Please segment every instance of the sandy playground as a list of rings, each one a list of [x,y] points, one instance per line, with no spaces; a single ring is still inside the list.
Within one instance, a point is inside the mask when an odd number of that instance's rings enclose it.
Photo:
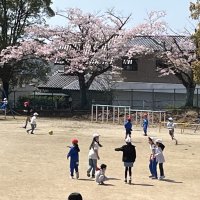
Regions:
[[[137,151],[137,157],[133,172],[133,185],[124,184],[124,168],[121,160],[122,152],[115,152],[113,148],[123,146],[124,130],[122,125],[118,125],[95,123],[84,121],[78,121],[66,119],[38,118],[38,125],[34,135],[29,134],[22,128],[24,117],[18,117],[14,119],[8,116],[6,121],[1,114],[0,119],[0,184],[0,200],[66,200],[69,194],[76,191],[81,193],[84,200],[133,200],[131,199],[144,200],[158,199],[167,200],[186,200],[190,199],[195,200],[200,200],[200,130],[194,134],[192,130],[188,130],[182,135],[178,129],[175,132],[180,145],[176,146],[170,139],[166,129],[161,129],[160,134],[157,128],[150,128],[148,135],[161,137],[166,147],[164,153],[166,161],[164,167],[166,179],[162,181],[149,179],[148,160],[150,151],[146,136],[142,135],[142,127],[134,127],[133,136],[134,143]],[[86,172],[88,164],[87,156],[88,152],[88,148],[91,142],[91,137],[94,132],[98,132],[101,136],[100,140],[103,146],[100,150],[100,157],[99,164],[103,163],[107,164],[107,176],[113,179],[108,181],[106,186],[97,185],[94,181],[86,176]],[[71,180],[69,177],[69,161],[65,158],[68,151],[67,147],[73,137],[79,138],[80,154],[80,180]],[[53,136],[48,134],[48,130],[54,130]]]

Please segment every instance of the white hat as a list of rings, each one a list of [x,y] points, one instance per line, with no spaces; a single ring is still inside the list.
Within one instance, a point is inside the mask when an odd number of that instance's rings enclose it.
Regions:
[[[39,115],[36,111],[33,115],[34,116],[38,116]]]
[[[4,101],[8,99],[6,98],[3,99]]]
[[[131,143],[131,138],[129,137],[128,136],[125,140],[126,143]]]
[[[162,139],[157,139],[156,138],[155,143],[162,143]]]
[[[97,133],[94,133],[93,136],[93,138],[101,136]]]
[[[171,121],[174,119],[171,117],[169,117],[168,120]]]

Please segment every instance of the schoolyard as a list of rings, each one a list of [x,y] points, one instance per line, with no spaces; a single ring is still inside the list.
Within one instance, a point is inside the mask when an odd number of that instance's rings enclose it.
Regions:
[[[141,127],[134,127],[133,136],[133,143],[136,147],[137,153],[137,157],[133,171],[133,185],[124,184],[124,168],[121,160],[122,152],[115,152],[114,148],[119,147],[124,144],[124,130],[122,125],[117,125],[97,123],[92,123],[88,121],[72,120],[68,119],[38,118],[37,128],[34,135],[29,134],[22,128],[24,117],[17,117],[14,119],[9,116],[5,119],[1,114],[0,117],[0,199],[5,200],[66,200],[68,196],[71,192],[80,192],[85,200],[133,200],[131,199],[144,200],[158,199],[167,200],[186,200],[190,199],[195,200],[199,199],[200,195],[200,130],[193,134],[194,130],[188,130],[182,135],[178,129],[174,131],[180,145],[174,145],[170,138],[166,129],[164,127],[159,134],[158,128],[150,128],[148,134],[162,138],[165,145],[164,153],[166,161],[164,165],[166,180],[151,180],[149,177],[148,162],[150,151],[147,141],[147,137],[143,136]],[[100,157],[99,164],[103,163],[107,164],[107,176],[111,178],[105,186],[98,185],[91,179],[86,176],[86,172],[88,164],[87,156],[88,154],[88,149],[92,139],[92,134],[96,132],[101,135],[100,140],[103,146],[100,150]],[[80,179],[78,180],[69,178],[69,161],[65,158],[68,151],[68,147],[71,143],[71,139],[75,137],[79,139],[80,155]],[[48,134],[49,129],[54,131],[53,135]]]

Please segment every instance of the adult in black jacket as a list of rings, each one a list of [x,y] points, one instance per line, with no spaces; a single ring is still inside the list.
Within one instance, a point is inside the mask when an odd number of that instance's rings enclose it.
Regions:
[[[131,184],[132,178],[132,171],[133,163],[135,162],[136,156],[136,152],[135,147],[131,142],[131,138],[129,137],[128,136],[125,140],[126,144],[119,148],[115,148],[115,151],[121,151],[123,152],[122,161],[124,162],[125,172],[125,183],[127,183],[127,176],[129,170],[129,184]]]

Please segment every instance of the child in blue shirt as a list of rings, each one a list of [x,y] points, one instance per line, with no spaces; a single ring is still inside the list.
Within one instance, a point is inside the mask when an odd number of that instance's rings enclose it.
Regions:
[[[131,137],[132,125],[130,116],[125,123],[124,126],[126,130],[125,140],[127,137],[127,136]]]
[[[70,156],[70,175],[73,180],[74,176],[74,172],[75,170],[77,180],[79,177],[78,164],[79,166],[79,154],[80,150],[78,144],[78,140],[76,139],[72,139],[72,146],[71,146],[68,154],[67,155],[67,160]]]
[[[7,106],[8,103],[7,98],[4,98],[2,102],[1,108],[2,110],[6,110]]]
[[[144,136],[148,136],[147,135],[148,121],[147,114],[144,114],[143,118],[143,122],[142,127],[143,125]]]

